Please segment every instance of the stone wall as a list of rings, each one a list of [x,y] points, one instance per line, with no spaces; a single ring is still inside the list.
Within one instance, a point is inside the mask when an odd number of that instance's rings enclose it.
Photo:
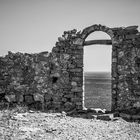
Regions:
[[[12,105],[17,104],[25,104],[32,108],[48,110],[65,111],[77,110],[82,109],[82,94],[83,75],[82,62],[83,48],[77,48],[73,43],[74,38],[79,35],[75,30],[64,32],[63,37],[59,37],[55,47],[53,48],[51,53],[45,52],[37,53],[39,54],[15,53],[10,52],[4,57],[0,57],[0,98],[1,102],[8,102]]]
[[[26,103],[24,104],[35,106],[34,101],[38,101],[38,100],[43,102],[44,98],[45,98],[45,94],[51,85],[50,84],[50,57],[51,57],[49,53],[45,52],[37,54],[29,54],[15,53],[9,52],[5,57],[1,57],[0,60],[0,99],[4,101],[6,100],[12,103],[19,103],[17,104]]]
[[[75,29],[70,31],[65,32],[58,40],[53,48],[51,53],[45,52],[40,53],[36,54],[31,54],[13,53],[9,52],[5,57],[0,57],[0,100],[4,102],[8,101],[12,103],[19,104],[25,104],[33,108],[48,110],[64,111],[79,110],[83,109],[83,62],[84,42],[88,35],[96,31],[102,31],[108,34],[112,41],[112,111],[118,111],[130,113],[135,114],[139,113],[140,109],[140,34],[137,29],[137,26],[132,26],[124,28],[109,28],[105,26],[99,25],[93,25],[86,28],[81,32],[77,32]]]
[[[85,41],[86,37],[90,34],[95,31],[102,31],[108,34],[110,37],[112,41],[112,111],[118,111],[127,113],[132,114],[139,114],[140,110],[140,32],[137,30],[138,26],[131,26],[124,28],[123,27],[117,28],[109,28],[105,26],[99,25],[93,25],[83,30],[82,35],[81,35],[83,40]]]

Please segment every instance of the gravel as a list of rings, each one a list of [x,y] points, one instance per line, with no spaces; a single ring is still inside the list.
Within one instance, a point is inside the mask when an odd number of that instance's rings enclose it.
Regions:
[[[80,117],[71,117],[61,113],[49,113],[33,112],[19,113],[15,113],[11,114],[7,112],[1,112],[0,115],[0,140],[139,140],[140,138],[140,124],[136,122],[128,122],[122,119],[123,118],[118,118],[114,120],[108,121],[99,120],[95,119],[87,119]]]

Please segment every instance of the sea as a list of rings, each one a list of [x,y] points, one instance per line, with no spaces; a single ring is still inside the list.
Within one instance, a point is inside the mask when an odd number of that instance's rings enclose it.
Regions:
[[[87,108],[98,108],[105,109],[109,111],[111,110],[111,97],[112,99],[111,92],[111,72],[85,72],[84,75],[84,106]]]

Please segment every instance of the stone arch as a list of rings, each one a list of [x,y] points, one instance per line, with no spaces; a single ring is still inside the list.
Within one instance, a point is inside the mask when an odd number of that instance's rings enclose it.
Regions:
[[[98,24],[100,25],[95,24],[95,25],[90,26],[84,29],[81,34],[81,37],[83,41],[83,50],[84,48],[84,43],[87,37],[92,33],[96,31],[101,31],[109,35],[111,39],[112,45],[112,59],[111,74],[111,90],[112,98],[111,107],[111,111],[114,111],[117,107],[117,94],[116,90],[117,92],[116,85],[114,84],[117,84],[113,81],[116,81],[117,77],[116,75],[117,69],[117,54],[116,56],[117,50],[117,43],[114,33],[114,31],[110,28],[103,25]],[[83,94],[83,106],[84,104],[84,93]],[[84,86],[84,84],[82,85]],[[84,89],[84,87],[82,88]],[[84,92],[84,90],[82,91]]]
[[[84,29],[81,34],[81,37],[84,41],[86,39],[88,35],[96,31],[102,31],[106,33],[110,36],[112,41],[113,41],[114,34],[112,30],[111,29],[111,28],[105,26],[98,24],[100,25],[95,24],[95,25],[90,26]]]

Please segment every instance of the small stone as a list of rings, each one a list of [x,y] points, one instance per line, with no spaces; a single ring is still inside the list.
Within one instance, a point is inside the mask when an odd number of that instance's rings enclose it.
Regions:
[[[38,93],[34,93],[36,94],[33,94],[34,100],[37,101],[44,102],[44,96]]]
[[[70,90],[73,92],[82,92],[83,91],[82,87],[75,87]]]
[[[52,94],[45,94],[45,97],[44,97],[46,101],[50,101],[52,98],[53,97]]]
[[[119,51],[118,57],[120,58],[124,56],[124,52],[122,50],[120,53]]]
[[[22,103],[24,100],[23,95],[16,95],[16,99],[18,103]]]
[[[95,119],[105,120],[106,121],[110,121],[111,120],[110,116],[106,115],[97,115],[97,118]]]
[[[64,102],[68,101],[66,100],[68,99],[63,97],[62,100]]]
[[[64,106],[66,110],[67,111],[71,110],[73,108],[73,104],[70,102],[66,102],[64,105]]]
[[[118,61],[116,60],[118,59],[114,58],[113,57],[112,62],[116,62],[115,63]]]
[[[130,120],[131,119],[131,115],[123,113],[120,113],[120,117],[122,117],[122,118]]]
[[[51,77],[60,77],[60,74],[58,73],[55,73],[51,74]]]
[[[82,106],[82,102],[76,102],[76,105],[80,106],[81,104]]]
[[[58,37],[58,41],[60,41],[60,42],[65,40],[65,38],[63,37]]]
[[[75,82],[71,82],[72,87],[73,86],[77,86],[77,83]]]
[[[65,54],[63,55],[64,59],[68,60],[70,57],[70,55],[69,54]]]
[[[140,102],[136,102],[133,106],[133,107],[140,108]]]
[[[28,105],[29,104],[33,103],[33,97],[30,95],[26,95],[25,97],[25,101]]]
[[[78,45],[83,45],[83,39],[79,38],[78,38],[74,40],[73,43],[73,44]]]
[[[140,120],[140,115],[132,115],[132,119],[135,120]]]

